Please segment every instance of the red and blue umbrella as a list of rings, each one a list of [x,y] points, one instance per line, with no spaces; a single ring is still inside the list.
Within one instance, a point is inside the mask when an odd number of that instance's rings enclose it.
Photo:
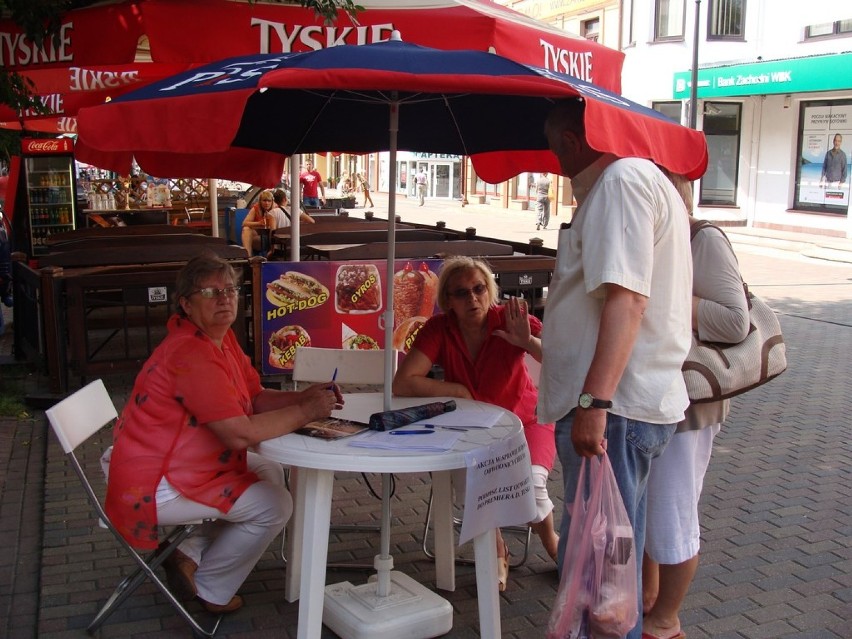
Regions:
[[[595,149],[621,156],[644,157],[692,180],[703,174],[707,164],[707,146],[703,134],[676,124],[661,114],[574,77],[519,63],[492,53],[469,50],[441,50],[401,42],[396,34],[390,41],[360,46],[339,46],[303,53],[234,57],[161,80],[102,105],[79,111],[77,154],[82,161],[126,173],[133,157],[148,174],[227,178],[272,187],[281,179],[285,155],[333,150],[354,153],[390,150],[390,167],[396,166],[396,150],[469,155],[479,178],[496,184],[524,171],[560,172],[543,132],[544,120],[557,99],[585,99],[584,123],[589,144]],[[394,326],[392,313],[396,171],[390,170],[386,326]],[[388,330],[384,346],[391,358],[391,336]]]
[[[102,105],[80,110],[78,155],[87,162],[125,172],[132,156],[149,173],[163,175],[177,174],[227,178],[271,186],[280,180],[281,155],[331,150],[358,153],[392,150],[396,133],[396,149],[472,156],[475,171],[481,179],[497,184],[523,171],[560,171],[542,132],[544,118],[556,99],[585,98],[585,123],[589,144],[601,152],[649,158],[673,172],[697,179],[706,169],[707,151],[703,134],[678,125],[657,112],[574,77],[523,64],[494,54],[467,50],[445,51],[392,40],[371,45],[334,47],[306,53],[253,55],[228,59],[162,80]],[[399,119],[396,132],[389,123],[389,111]]]

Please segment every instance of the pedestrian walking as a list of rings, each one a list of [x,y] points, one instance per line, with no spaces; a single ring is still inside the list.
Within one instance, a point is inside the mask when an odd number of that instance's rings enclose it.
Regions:
[[[535,183],[536,204],[537,212],[537,221],[536,230],[540,230],[542,226],[547,230],[550,216],[550,197],[551,181],[548,176],[548,172],[542,172]]]
[[[366,209],[368,201],[371,207],[375,207],[375,205],[370,194],[370,186],[364,174],[363,170],[356,173],[356,177],[358,184],[363,193],[364,199],[364,203],[363,205]]]
[[[325,190],[320,173],[314,169],[313,160],[308,160],[305,164],[305,170],[301,172],[299,179],[302,191],[302,200],[305,207],[319,208],[320,206],[325,204]]]
[[[425,202],[425,198],[428,178],[425,170],[421,167],[415,178],[416,183],[417,187],[417,191],[419,200],[419,206],[423,206]]]

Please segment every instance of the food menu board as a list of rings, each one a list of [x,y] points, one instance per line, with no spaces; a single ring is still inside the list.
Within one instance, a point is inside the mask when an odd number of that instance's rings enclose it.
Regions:
[[[303,346],[350,349],[382,349],[384,344],[385,302],[387,289],[385,260],[335,262],[322,261],[294,262],[268,262],[262,265],[262,281],[264,296],[261,302],[262,313],[263,373],[273,375],[292,370],[296,348]],[[438,274],[442,263],[439,259],[396,260],[393,282],[393,347],[407,353],[421,325],[436,311]]]

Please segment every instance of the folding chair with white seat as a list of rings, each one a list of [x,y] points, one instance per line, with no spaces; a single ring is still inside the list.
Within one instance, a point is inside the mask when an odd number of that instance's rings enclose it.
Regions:
[[[292,376],[294,390],[298,390],[300,382],[307,383],[329,382],[336,370],[336,384],[354,384],[384,387],[385,350],[356,350],[309,347],[298,347],[295,352],[294,365]],[[367,532],[380,531],[380,525],[334,524],[331,530],[351,532]],[[344,563],[346,564],[329,564],[328,568],[361,568],[369,570],[374,568],[373,563],[365,564]],[[392,357],[394,374],[398,357]],[[365,475],[364,480],[370,485]]]
[[[141,556],[120,534],[109,519],[80,461],[75,453],[76,449],[117,417],[116,410],[102,380],[98,379],[79,390],[46,411],[46,415],[72,467],[77,474],[91,504],[99,517],[101,526],[107,528],[137,564],[137,569],[120,583],[86,629],[91,633],[97,630],[124,600],[128,598],[146,578],[150,579],[196,633],[211,638],[217,630],[222,617],[218,618],[210,630],[201,626],[171,592],[155,572],[179,545],[201,522],[178,526],[171,529],[162,543],[146,557]]]
[[[511,526],[500,529],[520,538],[523,548],[523,554],[513,563],[509,563],[512,568],[522,566],[528,558],[532,535],[532,528],[527,524],[526,526]],[[429,547],[428,540],[430,528],[433,498],[433,493],[431,490],[428,503],[426,517],[423,530],[422,551],[430,558],[434,558],[434,553]],[[534,383],[538,388],[541,368],[541,364],[528,353],[525,356],[525,364]],[[473,560],[462,558],[456,558],[458,564],[474,564]],[[462,522],[460,518],[454,516],[454,525],[460,526]]]

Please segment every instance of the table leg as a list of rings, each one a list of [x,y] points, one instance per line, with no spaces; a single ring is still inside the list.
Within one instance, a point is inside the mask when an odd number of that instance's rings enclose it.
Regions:
[[[496,533],[494,529],[490,529],[474,538],[474,548],[476,571],[477,592],[480,622],[480,637],[487,639],[499,639],[501,632],[499,598],[497,583]]]
[[[440,590],[455,591],[455,553],[453,533],[451,471],[432,472],[433,497],[432,502],[433,524],[435,546],[436,585]]]
[[[285,601],[292,602],[298,600],[300,592],[301,568],[300,559],[303,555],[303,534],[305,511],[304,481],[300,481],[299,468],[291,467],[289,473],[289,484],[294,506],[292,515],[287,525],[285,544],[286,571],[285,576]]]
[[[311,546],[308,550],[302,544],[300,594],[297,639],[315,639],[321,636],[322,618],[329,537],[330,517],[334,476],[334,471],[301,468],[299,472],[300,494],[304,496],[303,504],[310,504],[310,508],[304,508],[303,539],[311,541]],[[496,573],[492,583],[496,584]]]

